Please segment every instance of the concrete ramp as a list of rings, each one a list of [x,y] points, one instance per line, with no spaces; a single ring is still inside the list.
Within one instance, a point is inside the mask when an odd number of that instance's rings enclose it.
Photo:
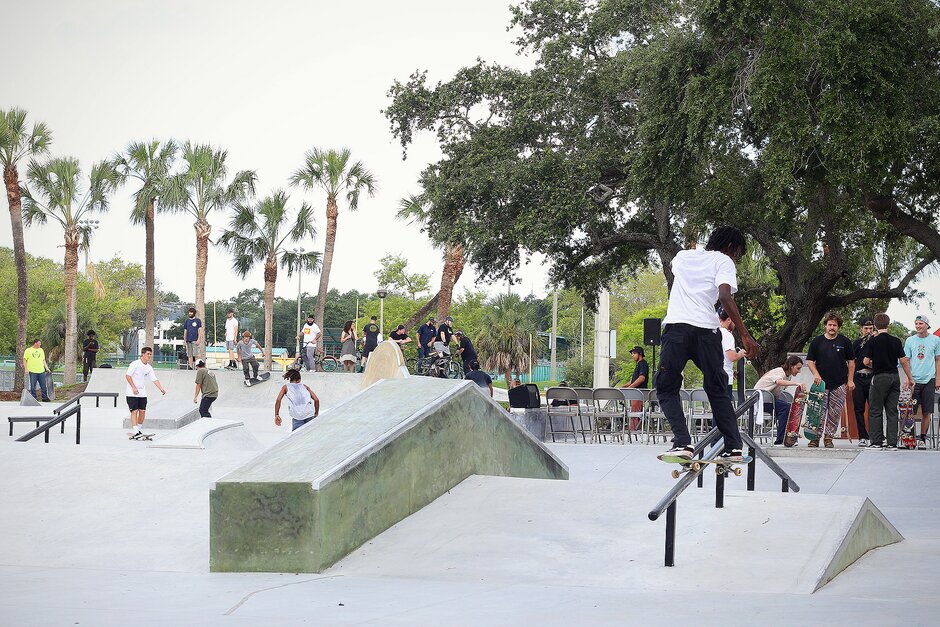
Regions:
[[[419,377],[380,381],[295,432],[248,463],[218,480],[210,493],[210,570],[220,571],[319,572],[386,529],[427,505],[473,474],[567,480],[569,471],[549,450],[516,425],[496,403],[479,393],[472,382]]]
[[[585,588],[626,588],[636,590],[714,591],[716,577],[728,593],[813,593],[871,549],[901,541],[901,535],[866,497],[727,491],[724,510],[714,508],[714,489],[690,489],[680,497],[677,513],[676,566],[663,567],[664,520],[649,522],[645,511],[663,495],[658,490],[612,489],[610,485],[479,476],[470,478],[421,511],[399,523],[330,569],[329,574],[425,579],[437,581],[486,581],[492,585],[525,583],[552,586],[572,581]]]
[[[259,451],[263,449],[262,445],[245,429],[244,422],[212,418],[201,418],[174,433],[157,439],[150,444],[148,448],[199,449],[221,449],[250,450]]]

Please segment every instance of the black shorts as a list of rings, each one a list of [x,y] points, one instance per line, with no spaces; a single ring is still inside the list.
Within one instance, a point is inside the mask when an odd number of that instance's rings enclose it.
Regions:
[[[142,410],[146,410],[147,404],[147,397],[141,397],[127,396],[126,400],[130,411]]]
[[[915,383],[913,391],[912,398],[914,405],[914,413],[918,413],[918,408],[922,408],[923,414],[931,414],[934,412],[936,400],[935,393],[936,379],[932,379],[925,384]]]

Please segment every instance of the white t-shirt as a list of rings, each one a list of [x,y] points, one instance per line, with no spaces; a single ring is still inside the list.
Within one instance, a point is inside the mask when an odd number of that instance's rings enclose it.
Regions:
[[[785,373],[782,367],[778,367],[766,372],[755,384],[754,388],[758,390],[765,390],[771,393],[774,398],[780,398],[783,388],[777,385],[775,381],[782,380],[792,380]]]
[[[233,316],[232,318],[226,318],[225,327],[225,337],[226,341],[237,341],[237,333],[239,324],[237,318]]]
[[[314,343],[315,339],[320,333],[320,329],[318,325],[314,322],[315,323],[305,323],[302,328],[303,342],[309,344]]]
[[[130,376],[139,392],[135,395],[129,382],[126,386],[126,396],[137,397],[147,397],[145,382],[146,380],[155,381],[157,380],[153,367],[149,364],[144,364],[140,359],[131,362],[125,374]]]
[[[702,328],[714,329],[719,327],[719,320],[714,306],[718,299],[718,287],[722,284],[729,284],[732,293],[737,292],[736,268],[732,259],[723,253],[701,249],[681,250],[673,260],[671,266],[675,277],[669,296],[667,311],[663,324],[683,323]]]
[[[720,328],[722,343],[722,354],[724,362],[723,363],[724,370],[728,376],[728,385],[733,384],[734,378],[734,362],[728,359],[726,351],[730,350],[734,351],[736,349],[735,342],[733,335],[729,330],[721,326]]]

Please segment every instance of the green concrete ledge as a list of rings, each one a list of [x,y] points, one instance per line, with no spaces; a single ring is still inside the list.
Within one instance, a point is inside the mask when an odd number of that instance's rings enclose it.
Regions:
[[[377,382],[218,481],[210,493],[210,567],[211,571],[320,572],[369,540],[425,506],[473,474],[542,479],[568,479],[568,468],[541,443],[517,425],[506,412],[469,382],[417,377]]]

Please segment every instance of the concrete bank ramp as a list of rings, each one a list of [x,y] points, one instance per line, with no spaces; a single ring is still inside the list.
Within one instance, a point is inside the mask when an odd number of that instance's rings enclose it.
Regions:
[[[210,571],[319,572],[386,529],[427,505],[471,475],[499,475],[545,479],[568,479],[568,469],[549,450],[516,425],[498,405],[480,393],[472,382],[420,377],[380,381],[295,432],[248,463],[218,480],[210,493]]]
[[[400,522],[328,570],[328,574],[432,580],[436,582],[485,580],[489,584],[556,586],[568,581],[584,587],[698,591],[721,590],[730,593],[810,594],[824,585],[868,551],[904,539],[869,500],[861,497],[732,491],[725,492],[725,509],[714,508],[714,489],[690,489],[679,498],[674,568],[663,567],[665,516],[654,524],[645,514],[662,495],[661,491],[629,489],[618,490],[601,483],[536,481],[516,478],[474,476],[416,514]]]

